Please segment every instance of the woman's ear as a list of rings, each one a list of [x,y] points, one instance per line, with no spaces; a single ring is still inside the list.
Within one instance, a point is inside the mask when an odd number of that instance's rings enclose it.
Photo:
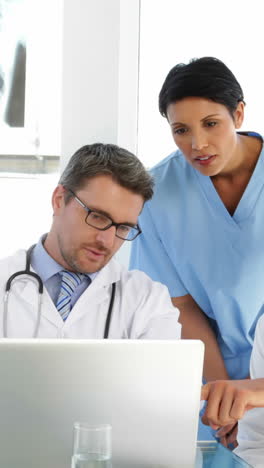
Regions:
[[[244,109],[245,105],[244,102],[240,101],[238,104],[236,109],[233,115],[234,118],[235,128],[238,129],[242,126],[244,118]]]

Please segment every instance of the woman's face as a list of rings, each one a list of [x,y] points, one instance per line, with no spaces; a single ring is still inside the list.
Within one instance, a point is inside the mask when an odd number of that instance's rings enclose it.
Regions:
[[[188,162],[196,169],[204,175],[211,176],[230,171],[237,166],[238,148],[238,139],[236,131],[242,125],[244,113],[244,104],[240,102],[232,117],[228,109],[223,105],[204,98],[194,97],[188,97],[169,105],[167,109],[167,118],[171,128],[173,137],[177,146],[182,152]]]

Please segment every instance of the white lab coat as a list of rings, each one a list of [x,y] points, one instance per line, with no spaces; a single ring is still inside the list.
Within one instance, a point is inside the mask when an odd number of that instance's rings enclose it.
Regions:
[[[264,408],[256,408],[246,412],[244,416],[238,424],[238,440],[239,446],[235,451],[239,456],[247,461],[253,468],[264,468]],[[257,378],[264,378],[264,315],[262,315],[258,322],[256,329],[254,342],[250,365],[250,374],[252,379]]]
[[[46,289],[44,288],[40,326],[38,334],[38,338],[72,338],[81,339],[102,338],[111,295],[112,283],[116,281],[116,292],[109,333],[109,338],[116,339],[120,338],[145,339],[179,339],[181,327],[178,321],[179,311],[172,305],[167,288],[159,283],[152,281],[145,273],[138,271],[128,271],[113,258],[97,275],[90,285],[84,292],[74,306],[65,322],[62,319],[50,297]],[[30,280],[28,276],[20,276],[12,284],[9,297],[7,325],[7,335],[11,338],[28,338],[33,336],[37,318],[37,308],[38,292],[37,285]],[[3,337],[3,299],[7,280],[14,272],[25,270],[25,250],[20,250],[13,256],[0,261],[0,337]]]

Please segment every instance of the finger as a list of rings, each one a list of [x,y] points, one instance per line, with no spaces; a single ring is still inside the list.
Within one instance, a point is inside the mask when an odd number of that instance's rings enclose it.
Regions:
[[[232,408],[230,412],[230,415],[238,420],[242,418],[247,408],[248,400],[248,393],[246,392],[239,392],[239,393],[234,401],[233,407]]]
[[[219,441],[223,446],[230,450],[232,450],[236,448],[237,446],[238,448],[238,443],[239,442],[235,441],[232,443],[228,442],[227,438],[225,437],[224,437],[219,440]]]
[[[229,387],[226,387],[222,397],[221,403],[219,409],[219,414],[218,416],[220,425],[225,426],[229,424],[234,424],[237,420],[231,415],[233,415],[232,411],[234,402],[236,400],[236,396],[233,388],[228,386]]]
[[[236,424],[233,429],[226,437],[226,441],[228,446],[232,445],[233,447],[231,448],[235,448],[237,445],[237,437],[238,427]]]
[[[229,435],[225,438],[226,440],[227,446],[234,446],[231,448],[235,448],[233,447],[237,446],[237,439],[235,435],[231,434]]]
[[[220,438],[222,437],[226,437],[231,432],[233,428],[236,424],[236,421],[235,423],[229,424],[225,426],[222,427],[217,431],[216,436]]]
[[[226,437],[221,437],[220,439],[220,443],[225,447],[228,448]]]
[[[223,385],[219,382],[217,382],[217,383],[211,386],[206,409],[205,414],[208,420],[210,425],[213,425],[218,427],[222,424],[219,420],[219,411],[223,394]]]
[[[207,417],[206,414],[203,414],[201,418],[201,419],[203,423],[203,424],[208,425],[210,425],[210,422],[209,422]]]
[[[205,415],[207,414],[204,414],[201,419],[203,423],[204,424],[211,427],[213,430],[217,430],[219,429],[219,425],[215,424],[208,420],[207,416]]]
[[[210,392],[210,385],[209,383],[204,385],[203,385],[201,389],[201,400],[207,400]]]

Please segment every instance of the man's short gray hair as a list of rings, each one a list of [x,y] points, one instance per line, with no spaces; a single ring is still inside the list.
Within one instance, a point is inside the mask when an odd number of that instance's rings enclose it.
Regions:
[[[77,150],[69,161],[60,178],[59,183],[74,192],[79,189],[81,189],[88,180],[100,175],[109,175],[121,186],[133,192],[142,196],[145,202],[153,196],[153,189],[154,183],[151,176],[144,167],[140,160],[132,153],[116,145],[111,144],[95,143],[96,144],[86,145]]]

